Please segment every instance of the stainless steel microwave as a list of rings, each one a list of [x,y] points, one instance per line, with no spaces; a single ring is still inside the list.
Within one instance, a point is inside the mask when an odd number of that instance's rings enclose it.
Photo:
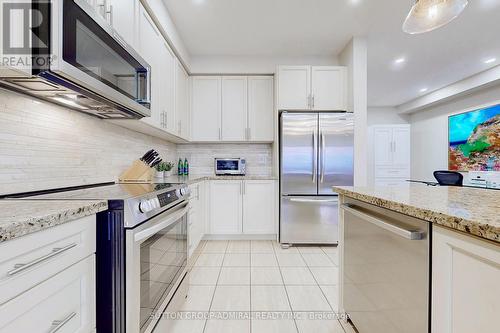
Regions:
[[[246,160],[241,158],[215,158],[215,175],[245,175],[246,171]]]
[[[25,77],[2,75],[1,84],[11,89],[102,118],[109,119],[140,118],[150,116],[150,96],[151,68],[138,54],[88,2],[83,0],[51,0],[49,1],[31,1],[31,11],[38,13],[32,17],[43,17],[42,22],[32,22],[32,26],[37,26],[37,38],[31,37],[32,46],[27,52],[35,61],[27,67]]]

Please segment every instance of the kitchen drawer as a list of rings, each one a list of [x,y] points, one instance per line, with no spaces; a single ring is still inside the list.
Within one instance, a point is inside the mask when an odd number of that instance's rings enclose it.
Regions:
[[[26,332],[33,333],[50,333],[54,332],[61,333],[90,333],[95,327],[95,256],[92,255],[70,267],[6,303],[0,306],[0,333]]]
[[[86,257],[95,252],[95,215],[89,216],[51,228],[0,244],[0,305],[4,303]]]
[[[405,168],[376,168],[375,173],[375,177],[381,177],[402,178],[406,178],[410,177],[410,173],[409,169]]]

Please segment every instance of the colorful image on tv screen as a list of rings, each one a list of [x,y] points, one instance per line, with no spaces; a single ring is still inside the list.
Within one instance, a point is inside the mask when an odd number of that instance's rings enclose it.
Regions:
[[[500,171],[500,105],[496,105],[488,108],[477,110],[455,115],[449,117],[449,169],[457,171]]]

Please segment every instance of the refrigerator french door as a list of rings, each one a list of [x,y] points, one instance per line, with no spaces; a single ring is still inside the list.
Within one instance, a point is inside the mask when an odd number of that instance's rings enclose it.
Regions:
[[[310,112],[285,112],[280,114],[280,171],[281,193],[280,218],[280,243],[285,244],[338,244],[338,195],[332,191],[332,185],[341,185],[348,186],[353,185],[353,135],[354,123],[352,114],[327,112],[322,113]]]

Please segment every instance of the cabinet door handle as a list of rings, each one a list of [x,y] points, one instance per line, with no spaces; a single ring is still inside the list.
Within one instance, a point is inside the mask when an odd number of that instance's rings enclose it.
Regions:
[[[364,220],[365,221],[375,225],[392,233],[396,234],[409,240],[419,240],[425,238],[425,232],[417,230],[409,230],[393,224],[387,222],[379,218],[367,213],[361,211],[356,208],[356,206],[352,206],[348,204],[344,204],[340,207],[345,211],[348,212]]]
[[[54,333],[58,331],[74,317],[76,316],[76,312],[73,312],[70,314],[62,320],[55,320],[52,322],[52,326],[53,328],[48,332],[50,333]]]
[[[220,127],[219,130],[219,140],[222,140],[222,131]]]
[[[53,248],[53,250],[49,253],[34,260],[28,263],[25,263],[15,264],[13,269],[7,272],[7,276],[12,276],[21,272],[27,269],[45,261],[58,255],[72,248],[77,246],[77,243],[73,243],[63,247],[59,248]]]
[[[312,103],[311,108],[314,109],[315,100],[315,96],[313,94],[311,97],[311,105]]]
[[[113,6],[111,5],[109,5],[109,11],[108,9],[105,13],[106,15],[109,14],[109,22],[112,27],[113,25]]]

